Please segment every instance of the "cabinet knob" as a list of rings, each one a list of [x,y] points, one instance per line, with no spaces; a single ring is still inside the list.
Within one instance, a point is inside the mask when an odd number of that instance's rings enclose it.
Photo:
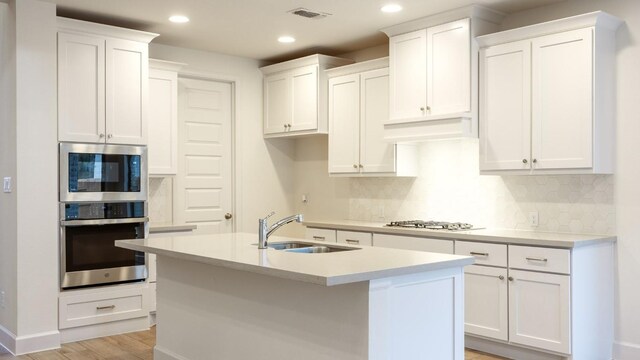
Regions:
[[[514,278],[510,276],[508,278],[509,281],[514,281]]]
[[[497,277],[501,280],[504,280],[504,276],[502,275],[501,275]]]
[[[290,128],[291,128],[291,124],[287,124],[287,127]]]
[[[359,168],[363,168],[363,165],[361,164],[359,164]]]
[[[424,112],[425,111],[425,107],[420,107],[420,111]]]
[[[99,134],[99,138],[104,138],[105,136],[105,134],[101,133]]]
[[[525,164],[529,163],[528,162],[528,160],[526,159],[522,159],[522,162]]]
[[[358,168],[358,165],[354,164],[353,167],[354,168]]]
[[[537,159],[534,158],[532,161],[533,163],[537,163]]]
[[[229,220],[230,219],[233,217],[231,213],[227,213],[224,215],[225,219]]]
[[[287,124],[285,124],[283,125],[285,130],[287,129]]]
[[[114,136],[112,134],[108,134],[107,137],[109,139],[110,139]]]

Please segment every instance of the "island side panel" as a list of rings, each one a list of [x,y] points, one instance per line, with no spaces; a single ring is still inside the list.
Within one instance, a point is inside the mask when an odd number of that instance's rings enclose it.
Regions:
[[[223,360],[252,359],[359,360],[368,359],[368,308],[369,284],[365,282],[329,287],[192,262],[158,255],[157,292],[157,343],[154,354],[156,360],[209,359]]]
[[[370,332],[369,351],[371,360],[390,360],[394,359],[421,360],[441,359],[464,360],[464,303],[463,268],[458,267],[370,281],[370,296],[369,305],[370,315],[369,326]]]

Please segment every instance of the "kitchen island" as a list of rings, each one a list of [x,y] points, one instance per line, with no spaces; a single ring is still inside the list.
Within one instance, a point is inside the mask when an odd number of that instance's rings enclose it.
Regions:
[[[176,237],[117,241],[116,246],[156,254],[158,259],[157,286],[157,342],[154,353],[155,360],[183,359],[464,359],[463,291],[463,267],[474,262],[471,257],[368,247],[340,247],[354,249],[325,253],[299,253],[273,249],[258,250],[256,234],[234,233],[229,234]],[[270,244],[301,240],[275,236],[269,239]]]

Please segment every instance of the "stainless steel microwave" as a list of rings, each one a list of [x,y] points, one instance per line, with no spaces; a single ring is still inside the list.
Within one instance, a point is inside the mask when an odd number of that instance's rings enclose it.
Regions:
[[[60,181],[60,202],[139,201],[147,201],[147,151],[145,146],[95,144],[61,143],[59,147]]]

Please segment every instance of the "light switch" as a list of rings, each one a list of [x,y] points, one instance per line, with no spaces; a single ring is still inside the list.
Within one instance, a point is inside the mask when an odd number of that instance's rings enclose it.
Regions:
[[[4,177],[3,182],[3,192],[6,193],[10,193],[12,190],[12,181],[11,177]]]

